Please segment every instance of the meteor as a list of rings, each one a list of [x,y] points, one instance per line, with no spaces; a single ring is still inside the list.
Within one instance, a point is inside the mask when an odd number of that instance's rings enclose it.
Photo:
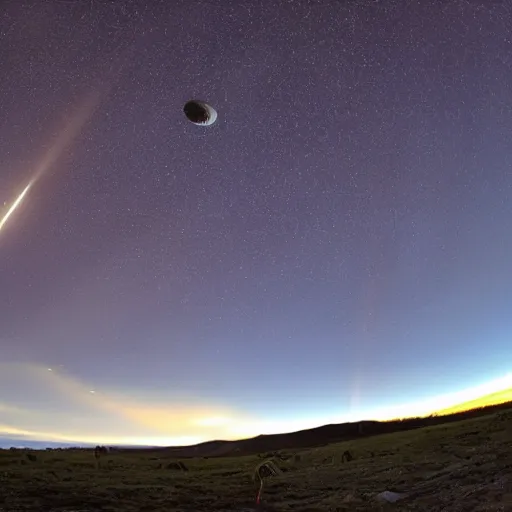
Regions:
[[[69,149],[80,135],[84,128],[100,105],[110,93],[112,89],[119,79],[126,63],[126,57],[131,53],[132,45],[123,51],[123,58],[120,58],[121,63],[118,69],[110,70],[104,80],[90,93],[84,98],[59,132],[55,140],[48,150],[43,155],[32,174],[32,178],[29,183],[17,198],[0,221],[0,232],[20,204],[30,189],[43,175],[47,174],[56,167],[63,154]]]
[[[0,221],[0,232],[20,204],[34,183],[40,179],[42,175],[48,173],[52,167],[54,167],[62,155],[79,135],[85,125],[99,105],[102,98],[101,91],[96,91],[85,99],[71,118],[64,126],[56,140],[40,161],[36,168],[32,178],[29,183],[17,198]]]
[[[20,204],[32,185],[32,180],[25,188],[7,211],[0,221],[0,232],[10,217],[14,212],[16,209]]]

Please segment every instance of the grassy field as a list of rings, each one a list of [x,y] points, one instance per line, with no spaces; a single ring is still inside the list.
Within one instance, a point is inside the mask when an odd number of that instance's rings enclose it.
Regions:
[[[512,511],[512,408],[473,419],[390,434],[381,435],[311,449],[283,450],[273,459],[283,474],[265,479],[262,499],[264,510],[293,511],[369,511],[389,510],[434,511]],[[92,450],[55,450],[47,451],[3,450],[0,454],[0,511],[56,511],[81,512],[104,511],[120,512],[137,511],[253,511],[260,481],[255,483],[252,478],[255,467],[264,460],[261,455],[183,460],[189,471],[174,468],[176,460],[150,451],[114,452],[102,460],[102,467],[96,468]],[[380,503],[376,496],[385,490],[408,493],[407,497],[395,503]],[[354,460],[342,462],[342,454],[348,449]]]

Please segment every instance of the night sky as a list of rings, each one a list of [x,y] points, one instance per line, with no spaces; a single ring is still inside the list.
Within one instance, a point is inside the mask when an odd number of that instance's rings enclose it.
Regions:
[[[29,189],[0,230],[0,436],[99,442],[182,443],[298,429],[333,421],[383,416],[403,404],[425,404],[425,400],[501,378],[512,370],[512,6],[507,1],[339,1],[289,0],[105,2],[15,0],[2,3],[0,34],[0,219],[30,183]],[[182,105],[192,97],[208,101],[220,114],[213,127],[198,127],[186,120]]]

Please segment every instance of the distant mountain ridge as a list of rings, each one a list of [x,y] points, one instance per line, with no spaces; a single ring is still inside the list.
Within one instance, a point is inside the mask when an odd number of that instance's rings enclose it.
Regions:
[[[405,431],[430,426],[454,422],[512,409],[512,401],[448,415],[433,415],[426,417],[387,421],[363,421],[352,423],[332,424],[290,433],[263,435],[248,439],[233,441],[210,441],[190,446],[176,447],[140,448],[140,447],[129,449],[129,451],[143,451],[159,456],[179,458],[240,456],[291,449],[309,448],[383,434]]]
[[[492,406],[507,403],[512,401],[512,388],[506,389],[491,393],[484,396],[461,403],[442,410],[437,413],[440,415],[446,415],[476,409],[485,406]]]
[[[123,446],[117,445],[116,448],[121,451],[139,451],[160,456],[179,458],[239,456],[282,450],[308,448],[383,434],[403,431],[473,418],[501,411],[507,411],[512,409],[512,401],[508,402],[445,415],[434,415],[426,417],[387,421],[363,421],[351,423],[332,424],[290,433],[263,435],[246,439],[233,441],[213,440],[194,445],[173,447]],[[11,438],[7,437],[0,437],[0,448],[16,447],[34,449],[57,448],[92,448],[95,444],[85,443],[63,443],[27,440],[20,437]]]
[[[54,449],[59,448],[63,449],[76,448],[93,448],[97,445],[93,443],[75,443],[55,442],[31,440],[18,437],[4,437],[0,436],[0,449],[19,448],[25,448],[37,450],[46,449]],[[142,449],[153,449],[159,447],[134,445],[120,445],[117,447],[124,449],[131,449],[135,448]]]
[[[7,449],[12,447],[17,448],[43,449],[50,448],[69,448],[77,446],[90,446],[84,443],[78,444],[55,442],[28,440],[23,438],[17,437],[9,438],[11,437],[0,437],[0,448]]]

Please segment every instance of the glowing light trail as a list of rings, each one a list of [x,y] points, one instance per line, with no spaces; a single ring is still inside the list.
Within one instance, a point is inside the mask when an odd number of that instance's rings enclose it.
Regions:
[[[121,54],[119,58],[120,63],[117,69],[115,67],[106,72],[106,76],[103,81],[103,85],[99,85],[96,90],[89,94],[61,130],[55,141],[49,149],[44,155],[36,167],[31,180],[0,221],[0,232],[20,204],[30,189],[42,175],[47,173],[52,169],[63,154],[80,135],[85,125],[91,118],[96,110],[109,94],[114,86],[118,81],[126,64],[131,61],[127,59],[133,49],[133,45],[129,45]],[[117,47],[113,55],[117,56],[121,47]]]
[[[16,209],[20,204],[34,182],[32,180],[25,188],[17,198],[0,221],[0,232],[10,217],[14,212]]]
[[[43,157],[36,169],[32,179],[5,214],[0,222],[0,231],[20,204],[30,188],[41,176],[50,170],[68,147],[79,134],[85,124],[90,118],[100,101],[100,94],[97,92],[88,97],[68,123],[64,127],[61,131],[55,142]]]
[[[84,126],[90,119],[103,98],[109,93],[109,86],[91,94],[85,99],[71,118],[65,125],[54,143],[50,148],[43,156],[36,168],[32,179],[15,201],[0,221],[0,231],[22,201],[29,190],[42,175],[46,173],[54,166],[65,151],[80,134]]]
[[[75,139],[79,136],[84,126],[89,120],[108,90],[102,91],[100,90],[93,93],[88,96],[79,107],[75,113],[60,131],[59,135],[53,144],[43,157],[36,168],[32,182],[33,183],[46,173],[56,164],[58,160]]]

